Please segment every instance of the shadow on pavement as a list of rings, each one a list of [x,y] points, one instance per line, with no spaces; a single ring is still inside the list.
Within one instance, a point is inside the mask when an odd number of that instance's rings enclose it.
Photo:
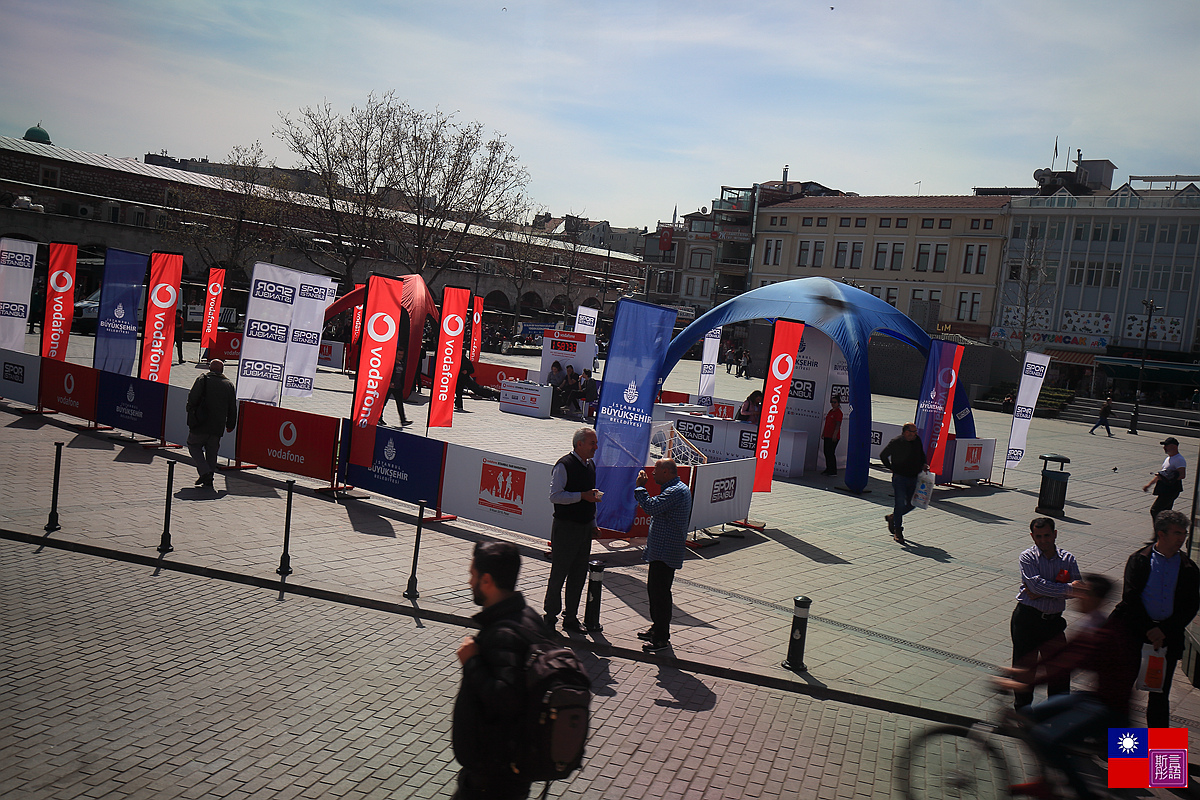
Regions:
[[[610,667],[611,659],[602,657],[586,650],[581,650],[577,654],[592,683],[591,688],[594,694],[604,696],[616,696],[616,682],[610,674]]]
[[[144,464],[149,464],[154,462],[156,455],[154,451],[146,449],[136,444],[125,444],[114,458],[114,462]]]
[[[706,685],[695,676],[670,667],[660,666],[656,683],[671,694],[674,700],[656,699],[655,705],[663,707],[699,712],[711,710],[716,704],[716,694]]]
[[[998,515],[983,511],[962,506],[952,501],[940,498],[935,496],[932,503],[931,507],[977,522],[987,524],[1005,524],[1013,522],[1012,518]]]
[[[33,430],[39,429],[50,422],[41,414],[27,414],[18,417],[4,427],[11,428]]]
[[[226,488],[228,495],[242,497],[256,497],[274,499],[279,499],[282,495],[275,487],[268,485],[262,480],[256,480],[243,473],[224,472]]]
[[[645,582],[642,578],[613,572],[605,574],[605,584],[611,593],[649,624],[649,616]],[[703,628],[716,628],[712,624],[694,617],[676,605],[673,605],[672,626]]]
[[[215,490],[210,488],[193,486],[182,488],[175,492],[174,497],[182,501],[206,501],[219,500],[229,495],[228,490]]]
[[[915,555],[937,561],[941,563],[949,563],[954,560],[954,556],[943,549],[938,547],[921,545],[915,542],[910,538],[906,537],[906,544],[902,545],[903,549]]]
[[[789,549],[817,563],[828,564],[849,564],[852,563],[836,555],[785,532],[774,528],[762,531],[764,536]]]
[[[379,513],[376,507],[366,506],[357,501],[350,501],[343,504],[352,528],[355,532],[391,538],[396,538],[397,534],[392,522]]]
[[[67,448],[72,448],[98,450],[115,450],[115,445],[111,442],[97,438],[86,433],[80,432],[67,444]]]

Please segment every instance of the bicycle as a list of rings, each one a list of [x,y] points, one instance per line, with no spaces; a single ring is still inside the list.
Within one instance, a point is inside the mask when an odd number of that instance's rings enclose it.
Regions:
[[[1030,737],[1032,722],[1010,708],[1002,708],[998,722],[979,721],[969,727],[957,725],[939,725],[924,731],[912,738],[897,759],[897,788],[907,800],[939,800],[967,798],[1074,798],[1064,776],[1045,762]],[[1067,748],[1073,758],[1099,756],[1103,750],[1097,745],[1085,745]],[[1030,768],[1013,769],[1005,749],[1025,755],[1018,767],[1028,764]],[[1014,775],[1022,779],[1014,783]]]

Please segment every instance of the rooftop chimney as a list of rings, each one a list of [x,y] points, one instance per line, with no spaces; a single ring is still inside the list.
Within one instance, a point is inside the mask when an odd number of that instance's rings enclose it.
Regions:
[[[785,165],[783,169],[782,182],[786,184],[788,177],[789,165]]]

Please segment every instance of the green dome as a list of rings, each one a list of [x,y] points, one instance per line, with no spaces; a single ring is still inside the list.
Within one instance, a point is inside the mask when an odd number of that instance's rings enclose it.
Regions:
[[[48,144],[52,144],[49,134],[40,125],[36,125],[27,130],[23,138],[26,141]]]

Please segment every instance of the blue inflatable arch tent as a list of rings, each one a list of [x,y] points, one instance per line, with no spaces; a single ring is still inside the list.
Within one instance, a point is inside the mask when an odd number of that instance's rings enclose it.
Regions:
[[[867,348],[870,335],[880,333],[895,338],[917,349],[927,359],[929,354],[931,338],[910,319],[891,305],[865,291],[827,278],[810,277],[781,282],[747,292],[720,305],[699,317],[673,340],[666,354],[661,375],[668,375],[682,356],[712,328],[746,320],[783,318],[800,321],[821,331],[834,340],[847,360],[849,376],[849,400],[854,410],[849,422],[845,482],[850,491],[861,492],[867,484],[871,422],[871,397]],[[966,394],[961,384],[956,389],[954,404],[956,434],[961,437],[974,438],[975,432]]]

